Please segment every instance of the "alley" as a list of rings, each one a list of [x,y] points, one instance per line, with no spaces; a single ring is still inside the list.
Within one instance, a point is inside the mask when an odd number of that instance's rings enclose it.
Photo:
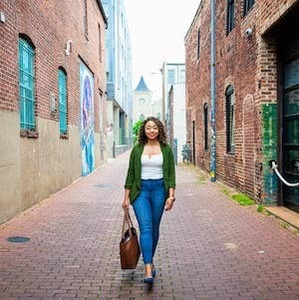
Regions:
[[[299,299],[299,243],[298,236],[283,228],[271,217],[258,213],[254,207],[242,207],[228,199],[218,182],[212,183],[192,166],[178,166],[177,171],[177,199],[173,210],[164,214],[161,226],[161,236],[155,262],[158,273],[152,290],[147,289],[143,282],[143,270],[141,258],[135,271],[124,271],[120,269],[119,256],[119,245],[123,213],[121,207],[124,180],[129,155],[125,152],[87,177],[82,178],[63,190],[11,220],[0,227],[0,299],[158,299]],[[6,239],[12,236],[22,236],[29,237],[31,241],[24,243],[9,243]]]

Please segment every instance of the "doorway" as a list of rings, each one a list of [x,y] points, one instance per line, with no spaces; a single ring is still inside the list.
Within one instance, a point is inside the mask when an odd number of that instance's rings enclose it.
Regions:
[[[289,62],[284,65],[283,101],[282,122],[283,133],[282,138],[282,153],[283,173],[286,180],[290,182],[299,182],[299,57]],[[282,189],[283,199],[283,204],[293,210],[299,213],[299,188],[295,187],[291,188],[284,185]]]
[[[281,73],[280,88],[280,104],[279,108],[280,112],[280,157],[279,162],[283,176],[288,182],[299,182],[299,38],[297,29],[299,25],[298,15],[299,13],[299,4],[296,4],[281,21],[276,28],[277,36],[277,44],[279,51],[280,75]],[[280,190],[280,203],[285,206],[299,213],[299,187],[289,187],[283,184]]]

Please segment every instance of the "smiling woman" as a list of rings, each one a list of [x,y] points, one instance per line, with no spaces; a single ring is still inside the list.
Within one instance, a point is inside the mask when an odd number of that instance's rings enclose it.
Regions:
[[[159,231],[160,223],[164,209],[167,211],[171,209],[175,200],[175,172],[174,159],[171,147],[166,143],[166,135],[164,126],[160,120],[154,117],[148,117],[142,124],[139,131],[139,135],[138,144],[134,146],[131,152],[129,165],[125,185],[125,193],[122,205],[124,211],[128,211],[131,202],[139,225],[140,233],[140,242],[145,268],[145,275],[144,282],[148,284],[153,284],[153,278],[156,274],[153,261],[159,237]]]

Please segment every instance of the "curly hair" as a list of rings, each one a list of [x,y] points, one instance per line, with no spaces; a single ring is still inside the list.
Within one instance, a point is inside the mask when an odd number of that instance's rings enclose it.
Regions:
[[[165,128],[163,124],[158,118],[154,117],[151,116],[144,120],[139,130],[138,141],[138,143],[141,145],[145,145],[148,141],[145,132],[145,126],[147,122],[151,121],[155,123],[155,124],[158,128],[158,141],[162,144],[167,144],[167,140]]]

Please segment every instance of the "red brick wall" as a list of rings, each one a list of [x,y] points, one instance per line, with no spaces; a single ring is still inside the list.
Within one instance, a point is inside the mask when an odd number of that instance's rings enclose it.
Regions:
[[[16,13],[14,10],[14,5],[13,1],[3,0],[5,1],[0,1],[0,10],[5,13],[6,21],[4,24],[0,22],[0,109],[4,109],[14,111],[19,108],[16,100],[18,96],[18,91],[16,79],[18,78],[17,65],[17,46],[15,43],[15,32]]]
[[[258,134],[255,124],[258,113],[258,109],[254,100],[256,77],[256,67],[257,52],[256,35],[248,38],[244,35],[245,30],[249,27],[253,28],[253,21],[255,17],[255,12],[253,9],[244,19],[243,14],[243,2],[237,1],[235,8],[235,27],[227,36],[226,31],[226,2],[218,2],[216,16],[217,22],[216,33],[217,37],[216,62],[217,89],[216,108],[216,146],[217,164],[216,171],[219,178],[234,186],[252,196],[255,197],[254,190],[255,167],[259,158],[256,152],[257,147],[257,142],[255,138]],[[235,154],[228,154],[226,150],[226,101],[225,92],[228,85],[232,85],[234,89],[235,103]]]
[[[216,85],[217,89],[216,96],[216,173],[218,178],[259,200],[262,193],[262,167],[263,163],[261,134],[262,130],[261,107],[262,103],[277,103],[277,52],[274,40],[269,37],[265,38],[263,34],[276,23],[278,19],[286,13],[296,1],[292,0],[278,1],[268,1],[256,0],[254,5],[244,18],[243,13],[243,1],[235,1],[235,27],[227,36],[226,31],[226,1],[216,1]],[[196,164],[209,172],[210,152],[204,150],[203,106],[206,101],[210,108],[210,11],[210,0],[203,0],[186,36],[185,42],[186,54],[186,89],[188,137],[192,140],[192,120],[196,125]],[[226,149],[226,122],[225,91],[228,85],[233,85],[235,93],[235,154],[227,154]],[[200,28],[201,36],[201,48],[199,61],[197,58],[197,36],[198,28]],[[247,28],[253,28],[253,33],[252,37],[246,37],[245,32]]]
[[[203,111],[204,103],[207,103],[210,111],[210,42],[209,27],[203,24],[210,24],[210,10],[208,5],[203,5],[201,12],[201,18],[198,23],[194,24],[191,28],[189,36],[186,42],[186,87],[187,131],[187,139],[192,141],[192,125],[195,120],[196,141],[195,146],[195,155],[196,163],[202,167],[208,169],[209,167],[209,162],[210,152],[204,150],[203,119]],[[199,59],[197,56],[197,50],[198,30],[200,27],[200,45],[201,43]]]
[[[105,24],[96,0],[87,0],[88,16],[88,40],[84,35],[84,1],[77,0],[67,1],[48,0],[44,1],[25,0],[17,1],[1,0],[0,5],[0,10],[4,12],[6,19],[5,23],[0,24],[0,72],[1,76],[0,109],[18,111],[19,107],[18,86],[18,34],[25,34],[30,38],[35,47],[36,54],[35,61],[35,86],[36,116],[46,119],[57,120],[58,114],[51,114],[49,107],[49,95],[53,92],[58,99],[58,68],[63,67],[67,73],[68,123],[79,127],[80,115],[80,100],[79,61],[80,56],[94,75],[95,123],[95,130],[99,133],[99,90],[106,91],[105,66],[105,60],[100,61],[99,54],[99,33],[98,26],[100,25],[102,32],[102,43],[104,43],[105,29]],[[66,56],[64,50],[68,40],[72,40],[72,51],[70,56]],[[105,57],[103,46],[102,57]]]

